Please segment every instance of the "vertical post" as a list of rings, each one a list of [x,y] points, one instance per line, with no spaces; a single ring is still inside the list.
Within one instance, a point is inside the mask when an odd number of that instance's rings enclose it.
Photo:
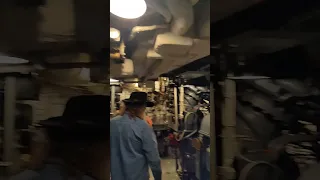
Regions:
[[[9,163],[13,162],[14,143],[15,123],[15,114],[16,92],[16,77],[10,76],[9,76],[5,78],[4,95],[4,154],[3,158],[5,162]]]
[[[217,161],[216,156],[217,150],[216,152],[217,147],[216,146],[216,135],[215,116],[215,98],[214,81],[212,77],[211,77],[213,73],[212,70],[214,68],[210,67],[210,180],[217,180]]]
[[[180,86],[179,97],[179,108],[180,106],[179,113],[179,119],[182,119],[183,117],[183,112],[185,111],[184,102],[184,86],[182,85]]]
[[[233,160],[235,156],[236,150],[236,86],[235,81],[228,79],[227,78],[224,82],[223,89],[224,99],[224,103],[222,106],[222,149],[223,153],[222,166],[223,178],[226,179],[230,180],[231,179],[235,179],[236,172],[232,166]]]
[[[178,130],[178,98],[177,87],[174,87],[174,114],[175,120],[174,129],[177,130]]]
[[[113,85],[111,85],[111,113],[115,113],[116,110],[115,105],[115,86]]]

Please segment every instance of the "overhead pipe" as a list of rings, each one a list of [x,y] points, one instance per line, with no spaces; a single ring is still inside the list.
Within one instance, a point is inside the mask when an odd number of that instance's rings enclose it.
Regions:
[[[191,1],[189,0],[167,0],[165,1],[169,10],[172,15],[171,28],[171,32],[177,35],[183,35],[188,32],[188,31],[193,24],[194,22],[194,16],[193,5]]]
[[[0,69],[0,73],[22,73],[26,74],[36,70],[36,67],[29,65],[4,65],[2,66],[1,64]]]
[[[168,25],[164,24],[166,25],[160,25],[144,26],[135,26],[134,29],[133,27],[131,31],[130,38],[128,39],[132,40],[136,35],[136,34],[147,31],[151,31],[159,29],[164,29],[168,28]]]
[[[160,14],[164,17],[166,23],[167,23],[171,22],[172,18],[172,15],[169,10],[166,6],[166,5],[163,1],[147,0],[146,1],[146,2],[148,6],[149,7]]]

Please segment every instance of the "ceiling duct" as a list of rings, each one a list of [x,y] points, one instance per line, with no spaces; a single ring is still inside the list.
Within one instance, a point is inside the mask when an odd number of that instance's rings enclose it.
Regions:
[[[155,43],[154,48],[156,51],[158,53],[163,56],[183,57],[186,56],[193,45],[193,39],[176,35],[172,33],[167,33],[163,34],[159,34],[156,39]]]
[[[162,56],[162,61],[154,71],[152,75],[148,78],[151,79],[159,77],[160,75],[181,67],[186,64],[193,62],[193,61],[204,57],[210,55],[210,41],[206,40],[194,39],[186,37],[178,36],[172,33],[166,33],[160,34],[156,37],[155,45],[154,46],[155,52]]]
[[[203,0],[198,2],[194,7],[195,18],[193,19],[196,19],[195,24],[195,29],[197,34],[200,39],[209,39],[210,37],[210,27],[211,23],[210,12],[210,0]]]
[[[164,17],[165,21],[165,22],[169,23],[172,19],[172,16],[170,12],[166,6],[167,5],[163,2],[165,1],[159,0],[146,0],[147,6],[160,14]]]
[[[171,30],[171,32],[177,35],[184,35],[190,28],[193,24],[194,20],[194,16],[193,5],[191,1],[189,0],[166,0],[166,3],[169,10],[172,15]]]
[[[132,76],[134,73],[134,64],[132,60],[130,59],[124,59],[123,63],[117,63],[113,61],[110,62],[110,73],[112,76],[113,77],[111,78],[120,79],[128,77],[132,77]]]

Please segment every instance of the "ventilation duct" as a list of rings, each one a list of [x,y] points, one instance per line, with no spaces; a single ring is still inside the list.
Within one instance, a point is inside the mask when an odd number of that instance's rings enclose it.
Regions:
[[[210,38],[210,26],[211,22],[210,13],[210,0],[201,0],[194,8],[195,14],[195,18],[193,19],[196,19],[195,24],[196,31],[200,39],[205,39]]]
[[[166,33],[164,34],[159,34],[156,39],[155,43],[154,48],[156,51],[158,53],[163,56],[184,57],[187,55],[191,48],[193,44],[193,39],[176,35],[172,33]]]
[[[194,20],[194,15],[192,3],[190,0],[166,0],[167,6],[169,10],[172,15],[171,32],[177,35],[184,35],[190,28],[193,24]]]
[[[130,59],[125,59],[123,63],[117,63],[113,61],[110,62],[110,74],[112,74],[112,77],[119,79],[124,78],[130,76],[132,76],[134,73],[134,65],[132,60]]]
[[[167,23],[171,22],[172,16],[170,12],[166,6],[167,5],[163,2],[165,1],[159,0],[146,0],[146,2],[149,8],[150,8],[162,15]]]

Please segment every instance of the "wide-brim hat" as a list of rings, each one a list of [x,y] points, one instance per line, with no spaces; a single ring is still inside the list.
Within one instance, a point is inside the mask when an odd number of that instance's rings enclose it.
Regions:
[[[123,100],[124,103],[128,105],[128,104],[137,105],[145,105],[147,107],[152,107],[154,106],[154,102],[148,100],[148,96],[147,93],[143,92],[132,92],[130,96],[130,98]]]
[[[73,130],[77,129],[81,130],[92,129],[99,130],[97,129],[105,130],[109,130],[110,123],[109,118],[110,120],[110,97],[101,95],[86,95],[80,96],[70,98],[67,103],[64,111],[62,116],[54,117],[38,122],[38,126],[46,128],[61,128]]]

